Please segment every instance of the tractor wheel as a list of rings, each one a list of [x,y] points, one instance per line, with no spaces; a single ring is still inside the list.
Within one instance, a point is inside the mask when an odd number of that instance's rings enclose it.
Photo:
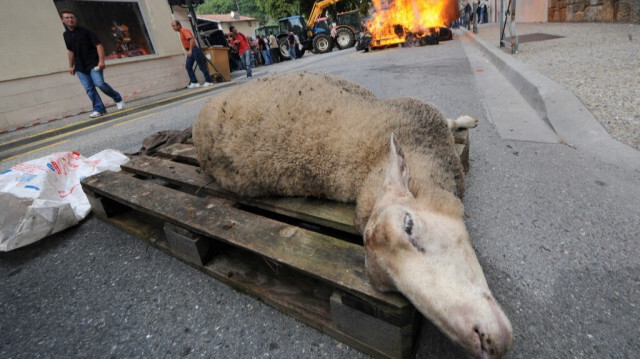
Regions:
[[[278,41],[279,46],[280,56],[283,61],[286,60],[291,60],[288,47],[288,42],[286,37],[283,38]]]
[[[330,52],[332,49],[332,42],[329,36],[325,34],[318,34],[314,36],[313,42],[313,46],[315,50],[315,52],[320,54]]]
[[[354,33],[350,30],[350,29],[342,27],[344,28],[339,28],[336,33],[336,42],[340,49],[346,49],[351,47],[354,46],[355,42],[356,42]]]

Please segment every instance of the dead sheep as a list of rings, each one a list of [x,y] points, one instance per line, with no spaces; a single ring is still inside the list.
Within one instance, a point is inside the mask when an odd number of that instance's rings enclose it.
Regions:
[[[435,106],[410,98],[379,99],[369,90],[333,75],[305,73],[288,73],[265,77],[227,91],[213,98],[203,107],[193,128],[193,138],[200,166],[225,189],[242,196],[313,196],[344,202],[356,202],[354,224],[363,236],[366,253],[366,268],[371,283],[381,291],[400,291],[427,317],[446,334],[473,355],[483,358],[500,358],[512,345],[512,326],[492,295],[469,239],[463,219],[464,172],[456,151],[451,129],[458,127],[475,127],[477,120],[464,115],[455,120],[446,119]]]

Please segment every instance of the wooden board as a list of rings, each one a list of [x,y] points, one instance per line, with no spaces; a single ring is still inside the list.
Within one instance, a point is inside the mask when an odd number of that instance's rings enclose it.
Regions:
[[[117,173],[108,171],[83,179],[81,183],[96,216],[149,242],[157,248],[188,263],[209,275],[240,291],[256,297],[285,313],[351,346],[377,358],[412,358],[422,317],[402,295],[377,292],[369,283],[364,266],[365,255],[361,237],[352,226],[353,206],[315,199],[293,198],[273,198],[253,199],[239,198],[223,190],[198,168],[193,144],[176,144],[158,151],[158,157],[135,156]],[[468,132],[454,133],[460,156],[466,153],[468,169]]]

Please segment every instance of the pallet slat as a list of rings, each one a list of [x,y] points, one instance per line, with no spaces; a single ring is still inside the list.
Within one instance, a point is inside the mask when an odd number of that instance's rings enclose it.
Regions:
[[[233,200],[239,203],[273,212],[359,236],[353,224],[354,205],[349,204],[302,198],[262,198],[258,199],[240,198],[221,189],[217,183],[213,182],[211,177],[203,172],[200,168],[187,164],[173,162],[159,158],[142,156],[135,156],[127,163],[122,165],[123,169],[141,176],[160,179],[173,184],[188,187],[194,190]]]

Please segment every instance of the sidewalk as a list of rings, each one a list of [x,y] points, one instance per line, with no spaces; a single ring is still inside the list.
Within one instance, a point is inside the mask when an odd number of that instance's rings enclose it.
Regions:
[[[610,159],[622,156],[626,162],[627,157],[635,163],[635,169],[640,165],[640,109],[640,61],[637,55],[640,51],[640,25],[630,24],[572,23],[517,23],[516,30],[521,39],[517,53],[512,55],[509,47],[499,48],[499,24],[480,24],[478,34],[458,29],[458,34],[471,38],[475,44],[483,50],[491,61],[520,92],[541,117],[548,121],[561,138],[568,143],[591,152],[598,151],[601,156]],[[538,41],[527,41],[526,34],[544,34],[562,36],[560,38]]]
[[[130,115],[155,107],[193,97],[204,96],[218,89],[238,84],[247,81],[244,70],[237,70],[231,73],[231,78],[229,82],[214,83],[213,87],[205,88],[189,89],[185,88],[127,101],[124,110],[116,110],[115,105],[107,106],[107,115],[92,119],[88,117],[92,111],[88,108],[86,112],[62,118],[50,120],[45,120],[19,127],[0,131],[0,151],[5,147],[9,147],[17,142],[32,141],[36,138],[45,137],[64,132],[68,132],[78,128],[98,124],[102,122]],[[269,73],[270,67],[261,66],[254,69],[254,77]],[[88,107],[91,104],[87,98]]]
[[[89,118],[90,111],[67,117],[43,122],[31,125],[24,126],[18,129],[14,129],[4,133],[0,133],[0,150],[5,150],[10,147],[25,142],[30,142],[75,130],[84,127],[99,124],[106,121],[121,117],[132,115],[151,108],[164,105],[184,99],[199,96],[204,96],[214,90],[234,85],[238,82],[232,78],[229,82],[214,83],[213,87],[193,89],[180,89],[126,102],[126,107],[122,110],[116,110],[115,105],[107,107],[107,114],[97,118]]]

